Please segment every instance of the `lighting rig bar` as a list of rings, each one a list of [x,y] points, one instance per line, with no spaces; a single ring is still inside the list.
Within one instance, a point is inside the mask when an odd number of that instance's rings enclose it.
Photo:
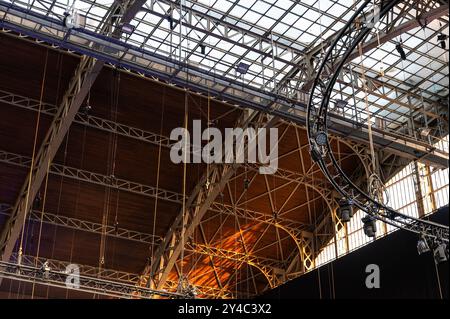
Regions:
[[[367,214],[363,219],[366,235],[373,237],[376,231],[376,219],[395,227],[417,233],[434,247],[445,245],[448,255],[449,227],[443,225],[420,219],[415,218],[402,214],[373,198],[354,184],[341,168],[333,154],[328,135],[329,117],[328,112],[332,90],[341,71],[353,52],[357,51],[357,46],[368,36],[375,23],[371,20],[375,12],[379,8],[379,18],[381,19],[389,13],[401,0],[381,1],[381,7],[376,8],[370,6],[375,2],[372,0],[366,0],[357,10],[338,35],[322,58],[318,65],[315,79],[310,92],[310,98],[307,108],[307,130],[311,156],[331,183],[347,202],[362,210]]]
[[[71,274],[64,271],[57,271],[44,267],[38,267],[16,263],[0,261],[0,278],[5,278],[13,280],[38,284],[77,291],[117,298],[134,299],[151,299],[155,297],[160,297],[172,299],[181,299],[187,297],[182,294],[155,290],[124,283],[92,277],[80,274],[76,275],[79,280],[79,284],[69,283],[68,285],[66,282]]]

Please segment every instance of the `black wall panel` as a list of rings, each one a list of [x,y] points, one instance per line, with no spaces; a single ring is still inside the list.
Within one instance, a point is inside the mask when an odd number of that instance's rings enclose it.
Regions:
[[[366,299],[379,298],[440,298],[442,292],[442,297],[448,299],[449,295],[448,261],[440,264],[436,267],[431,252],[418,255],[416,246],[418,237],[414,234],[400,230],[340,258],[264,294],[261,298],[279,299],[292,298],[316,298],[331,299],[362,298]],[[368,289],[365,284],[366,278],[369,274],[365,271],[368,264],[375,264],[379,266],[380,272],[380,288]],[[449,210],[447,206],[440,209],[431,216],[430,220],[449,225]]]

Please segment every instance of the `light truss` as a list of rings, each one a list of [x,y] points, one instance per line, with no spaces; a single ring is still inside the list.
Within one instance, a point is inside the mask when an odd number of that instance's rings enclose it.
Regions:
[[[79,279],[79,287],[75,287],[66,285],[66,281],[69,275],[66,271],[60,271],[50,270],[45,274],[41,267],[32,266],[10,262],[0,261],[0,278],[4,278],[14,280],[36,284],[40,284],[53,287],[72,290],[112,297],[132,299],[135,298],[149,299],[158,296],[168,298],[184,298],[184,295],[177,293],[164,292],[138,286],[89,276],[80,274],[77,278]]]
[[[329,49],[323,57],[317,71],[317,76],[311,90],[311,96],[308,107],[308,137],[312,157],[335,188],[344,198],[351,200],[354,205],[368,214],[370,218],[378,220],[396,227],[416,233],[427,238],[430,242],[437,243],[443,242],[448,245],[449,228],[442,225],[404,215],[386,206],[378,200],[354,184],[344,172],[335,158],[328,139],[323,143],[316,142],[316,136],[321,132],[326,134],[328,125],[327,116],[331,91],[344,64],[360,42],[364,41],[371,29],[361,16],[370,3],[370,0],[366,0],[358,9],[342,31],[339,37],[334,40]],[[403,2],[400,0],[394,0],[380,4],[380,18],[382,18],[398,4]]]
[[[46,224],[72,229],[90,232],[99,235],[103,235],[103,225],[87,221],[35,210],[32,210],[28,216],[29,220],[39,223],[41,221]],[[77,264],[80,269],[80,273],[84,275],[94,277],[133,284],[141,284],[146,280],[140,275],[109,269]],[[121,239],[140,242],[145,244],[157,244],[163,238],[153,235],[120,228],[116,231],[113,227],[106,225],[107,230],[106,235]],[[48,261],[50,267],[54,270],[63,271],[70,263],[42,257],[37,258],[32,256],[23,255],[21,261],[25,265],[31,265],[41,267],[44,262]],[[239,260],[250,264],[255,267],[262,267],[267,271],[276,266],[281,269],[284,264],[280,261],[263,257],[250,255],[248,259],[239,258]],[[195,286],[199,293],[208,297],[232,297],[232,293],[226,290],[213,287],[198,285]],[[219,248],[212,246],[190,242],[186,248],[186,252],[197,254],[204,254],[205,250],[215,251]],[[7,204],[0,204],[0,213],[8,217],[11,213],[12,207]],[[215,255],[214,257],[225,259],[230,259],[229,256],[236,256],[233,251],[220,248],[220,250],[225,256]],[[174,286],[176,288],[168,291],[176,291],[177,283],[168,279],[163,289]],[[13,253],[12,261],[17,262],[18,255]],[[156,238],[156,242],[154,243],[149,238]],[[242,257],[242,253],[238,256]]]
[[[79,268],[80,275],[88,277],[92,277],[104,279],[110,281],[136,286],[142,279],[139,274],[130,273],[122,271],[115,270],[95,267],[93,266],[81,264],[76,264]],[[67,261],[63,261],[49,258],[26,255],[22,255],[22,264],[36,267],[40,269],[42,268],[43,264],[47,262],[48,266],[53,270],[62,273],[66,271],[68,265],[73,264]],[[194,285],[198,293],[198,295],[210,298],[234,298],[234,292],[224,289],[219,289],[215,287],[200,285]],[[178,286],[178,281],[168,280],[163,292],[176,293]],[[12,262],[17,263],[18,254],[12,254]],[[131,298],[139,298],[140,296],[134,293]]]

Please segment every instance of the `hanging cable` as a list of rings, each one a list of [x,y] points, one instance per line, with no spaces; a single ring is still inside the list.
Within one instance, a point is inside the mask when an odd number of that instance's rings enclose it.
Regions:
[[[23,247],[25,228],[27,214],[29,207],[28,208],[32,180],[34,167],[35,163],[37,143],[38,135],[40,127],[40,120],[43,102],[43,98],[44,94],[46,78],[48,59],[48,50],[47,48],[46,53],[43,73],[41,85],[39,104],[35,128],[32,155],[30,168],[28,176],[28,181],[26,197],[25,204],[25,213],[23,217],[22,225],[21,236],[19,247],[18,260],[18,265],[22,264],[21,263],[23,251]]]
[[[186,135],[185,138],[184,152],[183,171],[183,181],[182,190],[183,194],[182,213],[183,211],[182,218],[181,241],[181,256],[180,275],[180,279],[184,278],[183,277],[184,250],[185,242],[186,214],[186,183],[187,175],[186,177],[187,170],[187,166],[188,144],[188,139]],[[185,134],[188,132],[188,93],[189,92],[185,91],[185,107],[184,124]]]
[[[157,211],[158,203],[159,195],[158,197],[159,192],[160,172],[160,168],[162,148],[162,141],[164,121],[165,103],[166,88],[163,86],[162,99],[162,105],[160,125],[160,134],[159,139],[160,139],[158,147],[157,171],[156,182],[156,196],[154,204],[153,217],[153,222],[152,233],[153,235],[150,249],[151,253],[151,259],[150,261],[152,265],[155,261],[153,260],[154,254],[156,229]],[[151,280],[151,278],[148,279]]]
[[[42,232],[43,220],[46,204],[47,193],[48,187],[49,172],[50,166],[50,157],[47,163],[47,167],[45,180],[44,189],[44,195],[43,202],[41,210],[41,214],[39,224],[39,230],[38,237],[37,250],[35,258],[35,267],[39,266],[38,265],[39,258],[40,254],[40,248]],[[35,286],[35,282],[33,281],[31,297],[31,299],[34,299]]]

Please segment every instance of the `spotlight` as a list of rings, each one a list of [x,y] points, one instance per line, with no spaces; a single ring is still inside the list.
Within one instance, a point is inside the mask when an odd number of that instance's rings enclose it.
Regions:
[[[313,147],[315,146],[311,147],[310,151],[311,157],[312,158],[314,162],[318,162],[322,159],[322,155],[319,150],[315,147]]]
[[[335,102],[335,107],[336,109],[340,109],[344,110],[344,109],[347,105],[347,101],[339,99],[336,99]]]
[[[206,46],[203,44],[199,44],[200,49],[200,53],[203,55],[207,54],[206,53]]]
[[[321,131],[320,131],[316,133],[315,140],[317,144],[317,145],[321,146],[325,146],[327,143],[327,134],[325,132]]]
[[[170,29],[173,30],[175,27],[173,19],[171,16],[168,16],[167,19],[170,25]]]
[[[431,133],[431,129],[429,128],[419,128],[419,131],[420,135],[426,137]]]
[[[350,220],[353,215],[353,202],[344,198],[339,201],[339,205],[338,212],[340,217],[343,222],[349,222]]]
[[[372,217],[368,215],[362,218],[363,225],[363,228],[365,235],[372,238],[373,237],[375,237],[376,231],[376,220]]]
[[[244,188],[246,191],[249,187],[250,182],[249,179],[245,178],[247,179],[244,179]]]
[[[437,40],[439,43],[441,47],[441,48],[445,50],[446,48],[446,43],[447,35],[441,33],[437,36]]]
[[[420,255],[429,251],[430,251],[429,245],[424,237],[421,237],[418,241],[417,246],[417,250],[419,255]]]
[[[401,44],[402,43],[397,43],[396,45],[396,49],[398,53],[399,53],[402,60],[406,60],[406,54]]]
[[[126,34],[132,34],[134,32],[135,28],[136,27],[128,23],[124,23],[126,24],[122,24],[121,28],[122,32],[124,32]]]
[[[33,204],[33,209],[39,209],[41,206],[41,202],[42,202],[40,193],[38,193],[35,198]]]
[[[434,257],[436,264],[438,264],[444,262],[448,260],[449,256],[448,244],[442,243],[440,243],[433,251]]]
[[[119,224],[117,220],[116,220],[114,224],[115,235],[116,234],[117,236],[119,229]]]
[[[85,106],[81,108],[82,115],[83,113],[86,116],[90,115],[90,113],[92,109],[92,107],[88,104],[85,105]]]
[[[69,12],[65,11],[67,12],[64,12],[64,16],[63,21],[65,27],[69,29],[71,29],[75,27],[75,21],[73,15]]]
[[[171,9],[170,7],[166,13],[166,18],[170,25],[170,29],[173,30],[175,27],[174,21],[171,14]]]
[[[41,267],[40,270],[42,276],[46,279],[48,279],[50,274],[51,269],[49,265],[49,262],[47,261],[45,261]]]
[[[247,73],[250,66],[250,65],[243,62],[241,62],[236,66],[236,70],[238,73],[245,74]]]

